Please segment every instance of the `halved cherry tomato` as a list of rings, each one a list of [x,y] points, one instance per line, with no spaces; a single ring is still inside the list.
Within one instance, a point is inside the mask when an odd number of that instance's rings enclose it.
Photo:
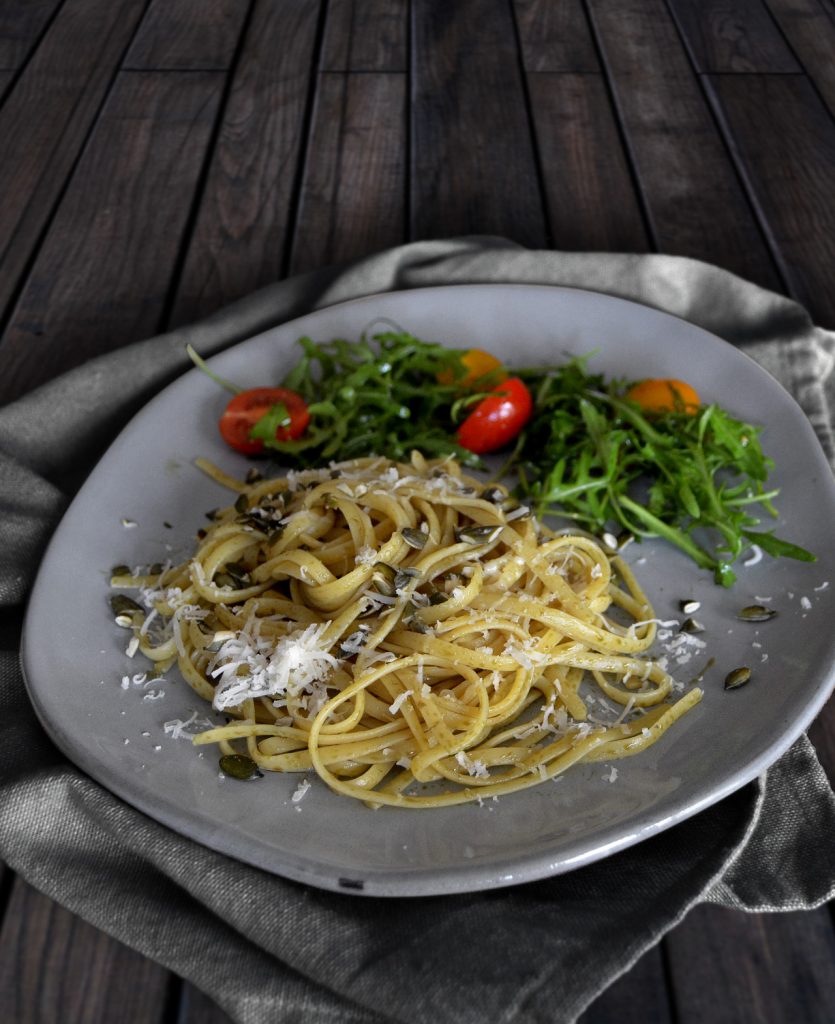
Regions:
[[[461,357],[461,362],[467,372],[463,377],[456,379],[452,370],[445,370],[437,375],[438,382],[445,385],[457,383],[464,387],[468,387],[489,373],[500,370],[502,366],[501,361],[491,354],[479,349],[469,349]],[[498,374],[495,379],[503,379],[507,375],[502,373],[501,378]]]
[[[646,379],[632,386],[626,393],[626,398],[639,404],[646,413],[659,413],[673,411],[681,411],[693,415],[699,410],[700,400],[698,393],[688,383],[675,379]]]
[[[532,414],[533,404],[529,390],[519,378],[511,377],[492,388],[493,394],[479,402],[457,430],[458,443],[463,447],[477,454],[481,454],[498,450],[515,438],[526,424]]]
[[[230,400],[219,422],[219,429],[225,441],[238,452],[249,455],[259,454],[265,448],[262,439],[251,439],[250,432],[255,424],[275,406],[281,403],[286,407],[290,420],[289,425],[277,429],[276,439],[282,441],[298,439],[304,432],[311,418],[306,403],[297,393],[285,388],[259,387],[240,392]]]

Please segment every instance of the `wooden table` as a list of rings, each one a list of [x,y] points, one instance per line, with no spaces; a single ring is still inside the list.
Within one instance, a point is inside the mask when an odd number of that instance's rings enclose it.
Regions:
[[[269,281],[410,240],[476,233],[502,235],[535,248],[673,253],[707,260],[802,301],[821,325],[835,327],[835,4],[827,0],[318,0],[2,0],[0,15],[0,399],[9,400],[85,359],[203,315]],[[835,934],[829,910],[753,917],[705,906],[694,912],[587,1011],[585,1024],[835,1021]],[[228,1018],[186,983],[63,910],[0,865],[0,1003],[9,1022],[218,1022]],[[835,774],[835,710],[830,706],[811,730],[822,761]]]

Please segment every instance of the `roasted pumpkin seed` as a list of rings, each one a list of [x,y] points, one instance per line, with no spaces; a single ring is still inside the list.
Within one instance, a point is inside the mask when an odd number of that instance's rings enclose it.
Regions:
[[[742,608],[737,617],[742,620],[750,622],[761,622],[770,620],[777,615],[776,610],[758,604]]]
[[[738,688],[746,684],[750,680],[752,673],[749,667],[741,666],[728,673],[725,679],[724,684],[725,691]]]
[[[400,533],[404,541],[411,547],[419,550],[424,548],[428,539],[428,535],[420,530],[414,528],[406,527],[401,530]]]
[[[222,756],[219,760],[219,765],[221,770],[227,775],[238,780],[247,780],[260,775],[258,768],[254,760],[247,756],[242,754],[230,754]]]

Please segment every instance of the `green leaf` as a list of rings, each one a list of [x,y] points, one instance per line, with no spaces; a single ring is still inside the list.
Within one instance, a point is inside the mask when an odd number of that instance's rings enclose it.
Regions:
[[[269,411],[254,424],[249,433],[250,438],[254,440],[261,440],[265,442],[272,442],[276,440],[276,436],[279,430],[290,425],[291,420],[289,412],[286,406],[282,401],[272,406]]]
[[[776,537],[772,531],[765,532],[743,529],[742,534],[749,541],[756,544],[765,552],[774,557],[786,557],[805,562],[817,562],[817,556],[802,547]]]

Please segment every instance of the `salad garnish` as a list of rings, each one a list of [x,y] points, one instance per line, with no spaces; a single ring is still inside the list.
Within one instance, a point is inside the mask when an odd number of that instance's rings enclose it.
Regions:
[[[276,451],[287,466],[303,469],[374,454],[402,461],[415,449],[432,458],[454,457],[467,467],[485,468],[480,456],[512,446],[500,474],[517,474],[515,496],[539,515],[564,516],[596,534],[614,529],[641,538],[660,537],[673,544],[727,588],[737,579],[732,566],[752,545],[769,555],[815,562],[815,555],[761,527],[763,514],[776,519],[776,489],[767,485],[774,462],[763,453],[759,438],[762,428],[739,420],[715,403],[703,403],[692,385],[676,379],[609,380],[587,368],[591,356],[569,358],[561,365],[515,369],[512,375],[495,356],[478,349],[458,349],[422,341],[405,331],[389,330],[353,342],[341,339],[320,343],[301,337],[302,357],[277,388],[243,389],[218,377],[189,345],[191,359],[221,385],[235,392],[220,420],[221,433],[232,447],[249,456]]]

